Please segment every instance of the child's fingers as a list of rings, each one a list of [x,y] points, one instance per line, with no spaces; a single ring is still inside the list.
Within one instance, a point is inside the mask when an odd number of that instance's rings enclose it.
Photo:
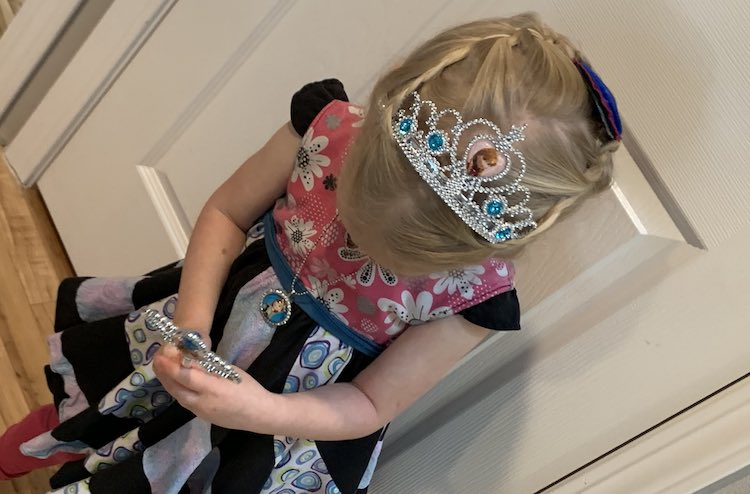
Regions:
[[[179,383],[169,378],[167,378],[160,381],[169,394],[182,404],[191,404],[196,403],[200,396],[197,392],[183,386]]]
[[[155,372],[161,383],[164,387],[172,396],[183,404],[190,403],[194,403],[199,397],[199,393],[195,390],[185,386],[176,378],[179,375],[181,368],[180,364],[168,355],[158,352],[154,357],[153,363]],[[192,369],[181,369],[187,371]]]
[[[215,377],[208,374],[201,369],[192,364],[188,367],[183,366],[183,354],[171,345],[166,345],[163,352],[157,352],[154,361],[154,365],[158,372],[188,390],[199,393],[203,393],[212,389],[216,384]]]
[[[170,344],[163,344],[159,350],[160,354],[171,359],[177,359],[181,357],[181,353],[174,345]]]

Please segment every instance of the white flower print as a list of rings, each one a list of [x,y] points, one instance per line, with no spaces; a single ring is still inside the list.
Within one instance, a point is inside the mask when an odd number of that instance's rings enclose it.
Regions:
[[[290,208],[296,208],[297,204],[297,202],[295,198],[291,193],[287,193],[285,197],[286,203],[286,205]]]
[[[307,131],[303,137],[300,147],[298,150],[295,162],[295,166],[292,172],[291,181],[295,183],[299,177],[301,179],[304,189],[309,192],[312,188],[314,183],[314,177],[322,178],[323,172],[321,167],[327,167],[330,163],[330,159],[326,156],[318,153],[327,147],[329,141],[326,136],[318,136],[313,139],[313,129],[311,126]]]
[[[315,297],[325,305],[332,313],[346,324],[348,324],[348,320],[342,315],[348,311],[348,307],[340,303],[344,297],[343,289],[338,288],[328,289],[328,281],[320,280],[313,276],[309,276],[308,279],[310,283],[310,294]]]
[[[418,294],[415,301],[412,293],[406,290],[401,293],[401,303],[385,298],[378,299],[378,307],[381,311],[389,313],[384,320],[384,323],[392,325],[386,329],[386,334],[393,335],[402,331],[407,324],[412,325],[418,325],[433,319],[447,316],[453,313],[452,308],[444,306],[432,309],[433,297],[431,293],[427,291],[423,291]]]
[[[365,115],[365,111],[362,107],[354,106],[349,106],[348,111],[361,119],[352,124],[352,128],[353,127],[357,128],[362,126],[364,122]]]
[[[502,262],[499,266],[495,268],[498,275],[502,276],[503,277],[507,277],[509,274],[508,268],[506,264],[507,263]]]
[[[285,222],[285,232],[288,239],[294,252],[299,255],[304,255],[314,248],[314,243],[310,238],[318,232],[313,227],[313,221],[306,222],[295,215],[291,219]]]
[[[348,275],[343,278],[342,281],[344,284],[351,288],[355,288],[357,284],[357,282],[354,276],[352,275]]]
[[[464,299],[471,299],[474,294],[474,285],[482,285],[482,280],[478,275],[484,274],[485,270],[483,266],[479,265],[454,269],[444,272],[431,274],[430,278],[438,280],[434,286],[433,290],[435,294],[440,294],[447,290],[450,295],[453,295],[457,288]]]

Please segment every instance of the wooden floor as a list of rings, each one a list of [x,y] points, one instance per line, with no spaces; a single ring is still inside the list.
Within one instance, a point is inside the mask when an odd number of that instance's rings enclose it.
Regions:
[[[22,189],[6,164],[0,147],[0,432],[19,420],[37,406],[51,402],[51,396],[46,387],[43,367],[48,360],[45,337],[52,332],[56,291],[60,280],[74,274],[37,189]],[[45,493],[49,487],[47,480],[54,470],[48,469],[11,481],[0,481],[0,494],[19,493]]]

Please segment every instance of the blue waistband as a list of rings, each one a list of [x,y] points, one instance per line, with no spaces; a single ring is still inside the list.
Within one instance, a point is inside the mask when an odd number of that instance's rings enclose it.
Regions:
[[[319,300],[308,293],[301,295],[294,295],[293,302],[297,305],[314,321],[346,344],[369,356],[376,357],[386,348],[364,337],[356,332],[331,313],[327,307]],[[270,211],[263,217],[265,246],[271,263],[283,289],[288,293],[291,289],[291,283],[294,277],[294,273],[281,251],[276,240],[275,222]],[[295,283],[296,291],[302,292],[307,289],[299,279]],[[278,330],[284,330],[282,325]]]

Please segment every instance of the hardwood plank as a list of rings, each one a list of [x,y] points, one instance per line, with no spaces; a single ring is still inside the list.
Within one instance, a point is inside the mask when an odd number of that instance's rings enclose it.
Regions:
[[[27,402],[26,395],[20,379],[22,376],[17,371],[9,357],[6,347],[2,341],[0,341],[0,379],[4,383],[0,388],[0,403],[2,403],[2,407],[0,411],[4,424],[10,425],[19,421],[28,414],[31,408]]]
[[[75,276],[76,274],[62,244],[62,242],[51,218],[40,192],[36,186],[32,188],[23,190],[23,197],[29,207],[31,217],[34,222],[36,232],[40,236],[46,252],[46,256],[56,276],[48,281],[54,285],[55,291],[55,296],[52,300],[54,301],[56,297],[56,290],[60,280],[69,277]]]
[[[40,328],[33,311],[24,293],[22,284],[13,266],[13,261],[4,245],[0,245],[0,280],[4,280],[0,286],[0,315],[4,320],[16,351],[9,352],[14,355],[16,373],[23,378],[30,392],[31,403],[35,406],[51,402],[51,395],[47,389],[43,367],[49,360],[44,336],[52,332],[51,328]]]
[[[15,479],[10,482],[15,490],[9,492],[20,494],[40,494],[48,492],[50,490],[49,481],[50,472],[45,470],[39,470],[22,477]]]
[[[3,384],[0,388],[0,426],[3,431],[9,426],[21,420],[30,410],[24,385],[25,379],[16,370],[12,363],[12,359],[9,355],[4,344],[0,340],[0,380]],[[11,481],[0,481],[0,494],[35,494],[49,491],[48,477],[53,473],[55,469],[44,469]]]
[[[62,278],[75,275],[37,188],[23,189],[7,168],[0,148],[0,281],[0,395],[0,432],[21,419],[32,409],[39,405],[51,402],[51,396],[46,387],[42,366],[48,362],[46,336],[52,333],[57,287]],[[12,481],[0,481],[0,494],[34,494],[47,492],[49,488],[48,480],[57,468],[46,468]]]
[[[53,333],[52,329],[54,325],[55,302],[46,302],[46,303],[32,304],[30,306],[37,322],[38,328],[40,328],[44,335]]]
[[[17,494],[21,491],[16,490],[16,487],[14,486],[12,481],[0,481],[0,494]]]
[[[0,418],[4,419],[2,423],[3,429],[21,419],[35,404],[35,399],[28,394],[24,384],[26,380],[26,374],[25,369],[18,367],[17,363],[22,361],[17,349],[11,332],[4,315],[0,312],[0,343],[2,347],[0,354],[2,361],[0,365],[0,378],[3,383],[4,392],[0,392]],[[24,401],[23,412],[18,409],[20,401]],[[16,390],[20,390],[20,395],[16,395]]]
[[[59,280],[45,245],[47,238],[39,232],[31,204],[35,202],[32,198],[33,192],[25,193],[10,171],[7,166],[0,166],[0,212],[4,216],[2,232],[8,239],[10,247],[10,252],[27,296],[31,303],[37,303],[54,300]],[[34,206],[35,212],[40,213],[39,206]]]

